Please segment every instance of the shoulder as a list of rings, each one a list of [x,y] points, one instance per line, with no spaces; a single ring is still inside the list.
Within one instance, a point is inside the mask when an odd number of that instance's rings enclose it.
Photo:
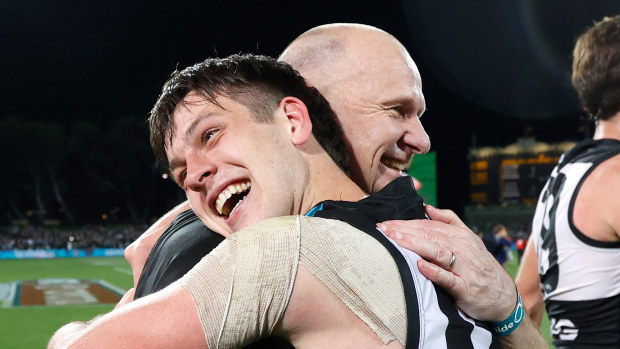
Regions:
[[[587,212],[591,212],[590,221],[592,221],[592,215],[599,217],[601,221],[601,231],[606,231],[605,235],[612,233],[616,238],[611,238],[615,241],[620,234],[620,215],[617,214],[620,210],[620,172],[620,153],[604,161],[593,170],[584,183],[579,195],[582,197],[582,190],[585,197],[592,206]]]
[[[335,234],[339,234],[357,232],[358,230],[349,224],[345,222],[335,219],[317,217],[295,216],[283,216],[268,219],[249,226],[231,235],[229,239],[237,242],[246,241],[254,241],[258,240],[263,241],[268,237],[272,240],[277,240],[292,236],[296,236],[310,232],[314,233]]]
[[[233,243],[246,245],[249,244],[257,244],[261,245],[270,244],[276,244],[283,240],[294,238],[299,235],[300,229],[300,216],[283,216],[264,220],[249,226],[234,233],[226,239]]]
[[[608,198],[611,200],[600,200],[607,206],[620,206],[620,202],[617,195],[620,191],[620,153],[603,162],[593,170],[592,174],[588,180],[593,184],[593,188],[601,198]]]

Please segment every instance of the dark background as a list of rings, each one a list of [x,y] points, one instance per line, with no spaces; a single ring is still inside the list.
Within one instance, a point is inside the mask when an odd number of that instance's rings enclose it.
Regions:
[[[578,141],[591,132],[580,119],[581,113],[569,81],[571,48],[578,34],[605,15],[620,14],[620,4],[614,1],[550,1],[516,0],[499,2],[430,0],[336,1],[153,1],[4,0],[0,2],[0,140],[2,169],[0,195],[0,224],[7,224],[13,219],[59,219],[64,223],[116,222],[151,220],[182,199],[180,191],[161,175],[148,148],[148,135],[144,120],[170,72],[210,57],[246,52],[276,56],[296,36],[317,25],[335,22],[357,22],[376,26],[394,35],[407,47],[421,72],[428,111],[422,119],[437,154],[438,205],[461,213],[468,200],[468,150],[475,146],[505,146],[526,135],[545,142]]]

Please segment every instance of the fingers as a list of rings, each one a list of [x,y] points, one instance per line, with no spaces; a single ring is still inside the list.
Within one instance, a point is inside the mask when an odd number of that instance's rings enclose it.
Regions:
[[[132,270],[132,274],[134,283],[134,287],[136,287],[143,268],[150,252],[151,247],[144,247],[143,241],[146,241],[141,237],[140,237],[129,245],[124,252],[124,256],[130,266]]]
[[[421,257],[430,261],[443,268],[448,266],[452,257],[453,252],[447,249],[445,246],[423,236],[420,238],[410,233],[404,233],[394,225],[385,225],[384,233],[395,241],[399,245],[416,253]],[[453,269],[456,265],[456,262],[453,266]]]
[[[439,209],[427,204],[425,207],[426,214],[428,215],[431,220],[439,221],[448,224],[468,228],[457,215],[453,211],[445,209]]]
[[[424,219],[418,219],[414,220],[410,220],[406,221],[402,220],[395,220],[387,221],[377,224],[377,227],[384,232],[392,231],[412,235],[429,235],[424,238],[432,239],[436,236],[446,235],[446,232],[451,233],[458,228],[453,226],[453,229],[444,229],[450,227],[450,225],[443,222]]]
[[[442,245],[430,240],[422,238],[418,238],[411,234],[403,233],[395,229],[396,225],[385,225],[384,233],[395,241],[397,244],[418,254],[422,259],[418,260],[417,264],[420,271],[424,276],[441,287],[454,297],[457,298],[467,295],[466,286],[462,279],[458,276],[459,263],[455,260],[449,270],[444,270],[448,267],[453,256],[458,257]]]
[[[133,301],[135,293],[135,288],[131,288],[126,292],[120,300],[115,307],[116,308],[114,309],[119,308]]]
[[[514,309],[516,294],[514,283],[511,278],[485,247],[481,239],[462,223],[452,211],[429,207],[428,211],[434,220],[388,221],[376,225],[399,245],[416,253],[424,259],[417,262],[418,268],[423,275],[443,288],[454,297],[460,309],[475,319],[486,321],[501,320]],[[449,266],[453,253],[456,259],[450,269]]]
[[[452,268],[453,268],[454,265],[456,260],[456,256],[454,252],[452,252],[452,255],[450,260],[446,268],[448,270]]]
[[[423,276],[441,287],[454,297],[457,298],[465,293],[461,289],[466,286],[459,277],[423,259],[417,261],[418,268]]]
[[[395,220],[379,223],[377,226],[380,230],[387,234],[399,233],[403,235],[417,238],[421,241],[429,241],[439,243],[451,249],[461,250],[463,245],[463,241],[468,241],[468,244],[476,243],[477,240],[480,240],[473,232],[466,227],[446,223],[438,221],[426,220],[399,221]],[[448,260],[452,254],[448,253]]]

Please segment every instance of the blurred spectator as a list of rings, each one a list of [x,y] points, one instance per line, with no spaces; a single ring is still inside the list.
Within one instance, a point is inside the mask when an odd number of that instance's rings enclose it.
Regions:
[[[86,250],[96,248],[124,248],[139,236],[147,227],[146,225],[140,225],[136,226],[116,226],[112,227],[94,226],[88,226],[77,228],[66,228],[31,226],[18,227],[16,226],[0,228],[0,250],[56,249],[84,249]]]
[[[498,261],[502,265],[504,265],[506,261],[512,257],[512,255],[510,251],[512,243],[512,240],[508,233],[508,231],[503,224],[496,224],[492,229],[492,230],[483,235],[482,239],[487,249]]]
[[[519,238],[515,241],[515,243],[517,252],[519,257],[519,261],[520,261],[523,255],[523,253],[527,244],[527,239]]]

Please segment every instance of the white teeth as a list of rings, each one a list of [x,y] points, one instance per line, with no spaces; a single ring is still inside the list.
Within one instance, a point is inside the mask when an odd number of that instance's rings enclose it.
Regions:
[[[244,199],[242,199],[238,201],[232,209],[229,214],[230,215],[231,215],[243,200]]]
[[[223,208],[227,200],[231,198],[232,195],[242,193],[248,190],[251,186],[251,182],[247,180],[247,182],[239,184],[234,184],[230,185],[219,194],[215,204],[217,212],[221,215],[223,214]],[[235,206],[229,214],[237,207],[242,200],[239,200]]]
[[[381,162],[387,166],[394,169],[401,171],[403,171],[405,168],[405,163],[390,159],[382,159]]]

